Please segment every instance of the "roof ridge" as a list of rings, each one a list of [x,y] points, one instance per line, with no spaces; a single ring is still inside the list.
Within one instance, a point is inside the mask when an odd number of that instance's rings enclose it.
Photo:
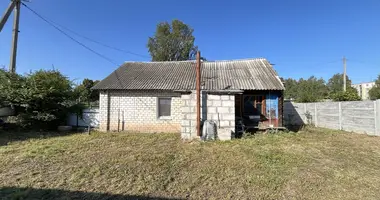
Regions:
[[[223,62],[227,62],[244,61],[252,61],[263,60],[267,60],[266,58],[260,57],[258,58],[247,58],[239,59],[221,60],[207,61],[203,61],[201,62],[208,63]],[[181,61],[126,61],[123,63],[153,63],[175,63],[192,62],[196,62],[196,60],[185,60]]]
[[[152,63],[168,63],[183,62],[194,62],[197,60],[186,60],[182,61],[126,61],[123,63],[149,63],[147,64]]]
[[[260,57],[258,58],[249,58],[237,59],[223,60],[207,61],[203,61],[206,62],[211,62],[209,63],[218,62],[227,62],[242,61],[253,61],[262,60],[266,60],[266,58]]]

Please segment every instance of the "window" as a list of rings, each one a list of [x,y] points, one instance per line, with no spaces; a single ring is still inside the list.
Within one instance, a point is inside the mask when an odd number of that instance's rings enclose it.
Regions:
[[[158,117],[170,117],[171,115],[171,98],[158,98]]]
[[[265,97],[263,96],[244,96],[244,115],[265,115],[265,106],[266,108],[265,101]]]

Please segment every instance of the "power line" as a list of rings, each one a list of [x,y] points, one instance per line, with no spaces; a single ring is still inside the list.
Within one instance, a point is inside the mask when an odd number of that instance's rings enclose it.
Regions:
[[[74,38],[64,31],[58,27],[56,25],[45,18],[29,7],[25,4],[21,2],[23,6],[24,6],[34,14],[41,19],[50,25],[63,34],[67,37],[81,46],[95,54],[111,63],[115,65],[119,65],[116,62],[100,53],[97,52],[79,41]]]
[[[62,25],[52,21],[54,23],[64,29],[68,31],[77,36],[92,42],[107,48],[121,52],[136,56],[144,58],[149,58],[151,57],[147,56],[140,54],[136,53],[126,50],[121,49],[116,47],[111,46],[95,40],[88,37],[80,34]]]
[[[88,37],[77,32],[54,21],[50,19],[49,20],[49,21],[57,26],[61,27],[61,28],[66,30],[66,31],[70,32],[75,35],[89,41],[97,44],[104,47],[117,51],[132,55],[144,58],[151,58],[148,56],[144,55],[132,52],[132,51],[122,49],[103,43],[98,41],[94,39]],[[49,19],[47,18],[45,17],[45,19]]]

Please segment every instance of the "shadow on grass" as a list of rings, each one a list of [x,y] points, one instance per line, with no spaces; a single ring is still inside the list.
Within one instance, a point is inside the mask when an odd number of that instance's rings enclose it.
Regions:
[[[0,146],[3,146],[8,144],[9,142],[22,141],[30,139],[40,139],[54,137],[66,136],[69,135],[75,134],[78,132],[68,132],[64,133],[58,132],[48,132],[28,131],[23,132],[19,131],[10,131],[0,130]]]
[[[29,188],[7,187],[2,187],[0,190],[0,199],[59,199],[93,199],[97,200],[114,199],[118,200],[119,199],[132,199],[140,200],[147,199],[145,200],[154,199],[160,200],[171,199],[175,198],[151,197],[147,196],[131,195],[111,194],[103,193],[88,192],[78,191],[73,191],[54,189],[43,189]]]

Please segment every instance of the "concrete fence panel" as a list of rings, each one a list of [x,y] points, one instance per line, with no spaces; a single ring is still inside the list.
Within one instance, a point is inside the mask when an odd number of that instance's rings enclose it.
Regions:
[[[375,134],[375,114],[374,105],[375,105],[373,101],[364,101],[362,102],[341,102],[342,124],[342,130],[352,131],[360,133]]]
[[[330,128],[331,129],[351,131],[359,133],[364,133],[372,135],[380,135],[380,100],[375,101],[362,101],[340,102],[329,102],[307,103],[302,103],[284,102],[284,125],[302,125],[311,123],[318,127]]]
[[[94,127],[98,129],[99,125],[100,116],[98,107],[93,109],[87,109],[83,110],[83,114],[81,118],[81,116],[77,116],[77,114],[72,114],[68,117],[67,124],[71,126],[86,127],[90,126],[89,125],[94,128]]]

